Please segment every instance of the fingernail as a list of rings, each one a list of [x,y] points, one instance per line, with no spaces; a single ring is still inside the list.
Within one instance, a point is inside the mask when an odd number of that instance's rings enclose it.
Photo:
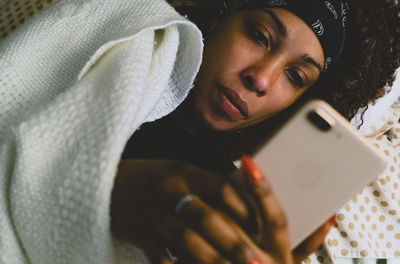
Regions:
[[[246,173],[249,177],[250,181],[254,184],[256,184],[260,183],[263,178],[262,174],[258,167],[254,162],[252,158],[248,156],[242,156],[241,159],[241,166]]]
[[[262,264],[262,262],[260,260],[256,259],[252,259],[250,260],[245,264]]]
[[[332,217],[331,215],[331,218],[329,218],[328,222],[333,226],[337,225],[336,224],[336,215],[335,213]]]

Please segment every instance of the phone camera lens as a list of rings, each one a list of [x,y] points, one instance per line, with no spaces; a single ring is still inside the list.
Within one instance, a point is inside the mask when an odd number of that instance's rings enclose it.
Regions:
[[[325,131],[327,131],[331,129],[332,127],[320,114],[315,111],[310,111],[307,116],[308,120],[315,126],[320,130]]]

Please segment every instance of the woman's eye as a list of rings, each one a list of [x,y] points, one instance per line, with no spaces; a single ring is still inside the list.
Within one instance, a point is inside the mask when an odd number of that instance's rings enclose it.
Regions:
[[[290,81],[296,86],[300,88],[302,88],[304,86],[304,82],[300,74],[293,70],[287,70],[287,74]]]
[[[253,35],[255,40],[263,45],[267,48],[269,47],[269,41],[267,37],[261,32],[259,30],[255,29]]]

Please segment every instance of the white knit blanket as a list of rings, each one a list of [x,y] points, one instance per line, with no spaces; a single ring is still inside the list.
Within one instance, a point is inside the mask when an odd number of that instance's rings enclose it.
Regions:
[[[0,44],[0,262],[13,264],[26,263],[44,264],[79,263],[85,264],[116,263],[114,247],[110,231],[110,196],[120,155],[128,138],[144,122],[156,119],[171,112],[186,96],[200,65],[202,48],[201,34],[195,26],[180,16],[164,0],[62,0],[21,27]]]

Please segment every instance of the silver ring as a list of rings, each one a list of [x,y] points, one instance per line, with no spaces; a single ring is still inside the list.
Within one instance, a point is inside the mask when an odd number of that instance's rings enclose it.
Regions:
[[[173,263],[176,263],[178,260],[178,258],[172,254],[168,247],[166,246],[164,246],[165,251],[169,258]]]
[[[192,200],[197,196],[191,193],[189,194],[188,194],[182,197],[178,202],[175,208],[175,213],[178,214],[179,214],[184,205],[192,201]]]

